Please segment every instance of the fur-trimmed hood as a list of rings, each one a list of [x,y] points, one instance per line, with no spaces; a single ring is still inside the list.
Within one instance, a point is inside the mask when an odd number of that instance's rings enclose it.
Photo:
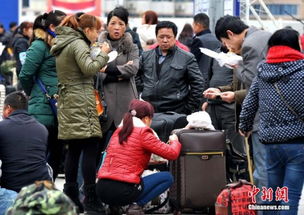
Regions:
[[[131,52],[133,43],[133,40],[131,34],[127,32],[125,32],[121,39],[118,42],[118,47],[116,51],[120,54],[120,53],[125,54]],[[98,39],[98,42],[107,42],[110,46],[111,50],[113,49],[112,44],[113,42],[117,42],[115,41],[111,41],[109,38],[109,33],[106,31],[105,31],[101,33]]]

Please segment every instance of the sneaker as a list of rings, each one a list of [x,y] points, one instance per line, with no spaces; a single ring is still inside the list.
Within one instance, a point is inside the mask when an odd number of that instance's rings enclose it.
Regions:
[[[127,210],[126,215],[143,215],[145,214],[143,209],[144,208],[136,204],[132,204],[132,206],[131,204]]]

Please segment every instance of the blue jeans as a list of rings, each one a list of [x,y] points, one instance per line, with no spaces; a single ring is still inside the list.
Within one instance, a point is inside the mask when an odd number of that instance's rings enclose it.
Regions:
[[[288,196],[289,202],[281,201],[279,202],[275,201],[275,194],[273,200],[270,204],[274,204],[289,205],[290,209],[288,210],[277,212],[279,211],[274,211],[265,213],[265,214],[286,215],[297,215],[298,206],[303,186],[304,178],[304,141],[294,141],[296,142],[281,144],[270,144],[266,145],[267,157],[267,162],[268,182],[268,186],[272,188],[275,193],[277,186],[281,188],[285,185],[288,189]]]
[[[139,196],[137,200],[137,204],[141,206],[145,205],[147,203],[159,195],[167,190],[173,183],[173,178],[170,172],[160,172],[158,173],[152,174],[142,178],[143,188],[144,188],[142,192]]]
[[[254,183],[258,188],[262,189],[263,185],[265,188],[268,184],[268,179],[267,181],[268,175],[267,177],[266,158],[266,150],[265,145],[260,142],[258,132],[253,132],[252,135],[253,156],[254,166],[254,170],[253,175],[254,179]]]
[[[12,206],[17,196],[17,193],[15,191],[9,190],[2,188],[0,188],[0,215],[1,215],[5,214],[6,210],[11,206]]]

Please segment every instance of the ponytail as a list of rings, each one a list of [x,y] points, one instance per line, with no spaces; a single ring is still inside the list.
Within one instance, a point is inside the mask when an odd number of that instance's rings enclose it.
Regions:
[[[119,143],[121,144],[125,141],[126,141],[130,134],[131,134],[134,127],[133,122],[133,114],[132,116],[131,112],[127,112],[124,116],[123,120],[123,124],[122,128],[119,133],[118,135],[119,137]]]
[[[151,118],[152,118],[154,113],[154,109],[152,105],[148,102],[144,101],[141,101],[137,99],[133,99],[130,104],[129,106],[129,110],[124,116],[123,121],[123,125],[118,135],[120,144],[124,144],[122,143],[127,140],[127,139],[131,134],[133,130],[134,127],[133,122],[133,116],[138,118],[141,119],[142,119],[147,116]]]

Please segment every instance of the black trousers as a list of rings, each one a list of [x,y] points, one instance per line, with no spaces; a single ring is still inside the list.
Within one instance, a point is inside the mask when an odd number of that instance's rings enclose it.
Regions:
[[[99,180],[96,186],[96,190],[97,194],[101,201],[112,206],[122,206],[130,204],[136,201],[138,198],[143,189],[142,188],[143,184],[136,184],[123,182],[107,179],[99,179]]]
[[[58,140],[58,126],[56,125],[52,126],[46,126],[47,129],[49,134],[48,135],[47,155],[47,160],[48,164],[52,167],[53,171],[53,179],[55,180],[59,172],[60,165],[62,161],[63,147],[62,141],[60,140]]]
[[[79,160],[81,152],[83,152],[82,166],[82,172],[85,185],[91,184],[95,184],[96,174],[96,165],[97,145],[101,138],[87,138],[89,139],[70,140],[66,141],[68,148],[65,164],[65,175],[66,183],[76,183],[77,179],[78,168]]]

